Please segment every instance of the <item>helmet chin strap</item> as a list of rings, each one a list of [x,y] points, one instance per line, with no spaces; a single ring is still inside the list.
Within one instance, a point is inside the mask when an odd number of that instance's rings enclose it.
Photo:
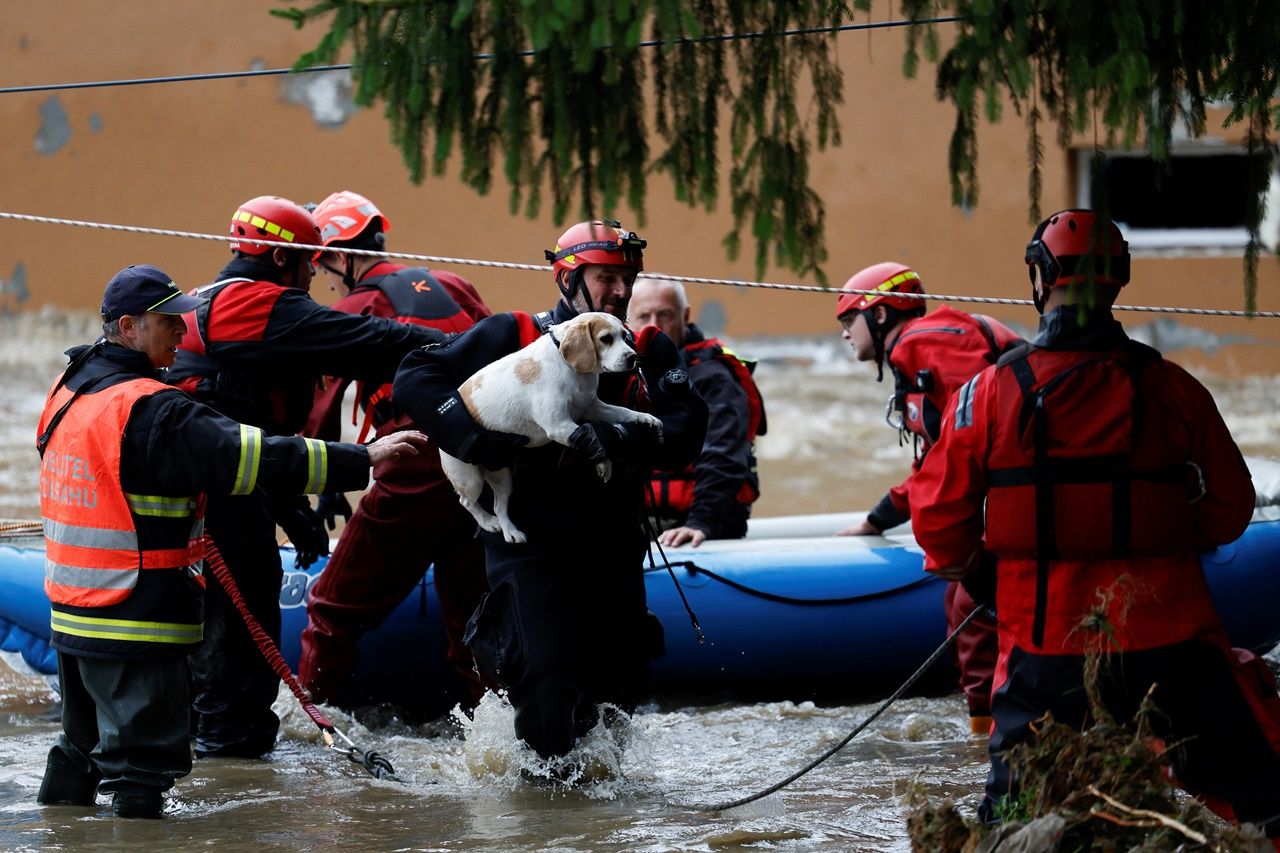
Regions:
[[[348,253],[344,257],[344,268],[342,276],[343,285],[350,289],[354,289],[356,285],[355,270],[356,256]]]
[[[1038,314],[1043,315],[1048,296],[1049,287],[1043,287],[1037,288],[1034,276],[1031,284],[1032,300],[1037,310]]]
[[[872,341],[877,369],[877,382],[883,381],[883,368],[885,357],[885,342],[888,332],[897,321],[897,315],[893,309],[886,306],[886,316],[884,322],[878,322],[875,318],[875,312],[873,308],[864,310],[863,312]]]
[[[573,300],[580,291],[589,313],[597,310],[585,285],[585,279],[581,267],[571,271],[568,276],[568,286],[564,284],[564,275],[557,279],[557,287],[568,307],[579,314]]]

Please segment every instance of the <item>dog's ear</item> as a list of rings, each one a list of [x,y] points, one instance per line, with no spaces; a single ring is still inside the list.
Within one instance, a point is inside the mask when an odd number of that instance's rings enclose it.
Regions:
[[[570,322],[560,344],[560,351],[565,361],[579,373],[594,373],[600,361],[597,346],[589,320],[580,320]]]

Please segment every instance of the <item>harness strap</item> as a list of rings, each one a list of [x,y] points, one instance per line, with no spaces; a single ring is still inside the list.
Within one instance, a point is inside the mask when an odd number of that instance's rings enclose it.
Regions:
[[[39,455],[43,457],[54,431],[64,418],[72,404],[81,396],[96,388],[108,379],[122,375],[129,375],[130,371],[120,370],[110,372],[91,380],[73,392],[71,397],[58,410],[51,418],[46,428],[37,438],[36,444]],[[61,388],[68,378],[64,375],[54,393]]]

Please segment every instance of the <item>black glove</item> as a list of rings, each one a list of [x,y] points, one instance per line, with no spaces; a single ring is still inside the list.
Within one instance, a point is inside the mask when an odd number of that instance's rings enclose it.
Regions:
[[[979,566],[977,570],[965,576],[960,582],[965,591],[979,608],[984,609],[988,617],[995,618],[996,614],[997,569],[997,559],[995,555],[984,550],[979,558]]]
[[[514,463],[518,451],[528,443],[528,437],[521,435],[478,428],[460,450],[460,458],[469,463],[480,465],[490,470],[494,470],[511,467]]]
[[[336,526],[336,519],[340,515],[347,520],[351,519],[352,509],[344,493],[340,492],[327,492],[319,496],[315,510],[317,515],[324,521],[329,531],[333,531]]]
[[[281,527],[296,550],[295,569],[305,569],[313,564],[322,556],[328,556],[330,552],[328,535],[321,517],[312,508],[308,499],[304,496],[298,496],[275,502],[272,511],[275,522]]]
[[[619,424],[600,421],[590,421],[579,426],[570,436],[570,447],[585,456],[594,463],[608,459],[613,462],[620,463],[639,458],[646,458],[657,449],[660,441],[659,433],[644,424],[631,422]]]
[[[640,364],[647,380],[655,383],[670,370],[683,366],[678,349],[670,337],[660,331],[657,326],[646,326],[637,334],[635,347],[640,357]]]

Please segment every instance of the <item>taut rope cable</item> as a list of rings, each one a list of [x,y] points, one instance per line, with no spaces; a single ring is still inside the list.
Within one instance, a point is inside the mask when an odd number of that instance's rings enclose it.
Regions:
[[[248,632],[268,665],[291,691],[304,711],[321,731],[326,747],[343,755],[353,762],[362,766],[376,778],[399,781],[390,762],[376,751],[359,749],[350,738],[322,714],[291,672],[278,646],[251,612],[212,537],[206,533],[202,538],[207,564],[241,616]],[[335,734],[348,745],[339,747],[334,739]]]
[[[549,273],[552,267],[542,264],[531,264],[420,254],[367,250],[298,243],[283,244],[276,240],[264,240],[225,234],[214,234],[108,223],[0,211],[0,220],[8,220],[79,227],[97,230],[176,237],[218,242],[244,242],[387,259],[404,259],[439,264],[480,267]],[[879,295],[881,291],[833,288],[826,286],[675,275],[645,271],[640,276],[654,280],[795,292],[818,293],[829,296],[846,293],[865,295]],[[1114,305],[1111,310],[1147,313],[1280,319],[1280,311],[1263,311],[1249,312],[1238,310],[1158,306]],[[997,297],[895,292],[895,296],[926,301],[1032,306],[1032,300]]]
[[[164,76],[156,77],[1,87],[0,94],[8,94],[197,81],[348,70],[355,67],[350,63],[300,68],[279,68]],[[732,33],[664,40],[647,40],[637,43],[642,48],[809,35],[847,31],[866,30],[945,23],[961,20],[958,15],[916,20],[897,20],[825,27],[801,28],[774,33],[768,32]],[[498,58],[498,53],[478,53],[473,55],[475,59],[484,60]],[[536,55],[537,51],[529,49],[516,52],[512,55],[524,57]]]
[[[799,770],[779,782],[753,794],[736,800],[712,805],[696,805],[692,807],[695,811],[710,812],[726,811],[761,799],[789,785],[811,771],[841,750],[904,694],[937,660],[952,644],[960,633],[984,610],[980,607],[975,607],[944,641],[906,681],[869,716],[851,731],[844,739]]]

